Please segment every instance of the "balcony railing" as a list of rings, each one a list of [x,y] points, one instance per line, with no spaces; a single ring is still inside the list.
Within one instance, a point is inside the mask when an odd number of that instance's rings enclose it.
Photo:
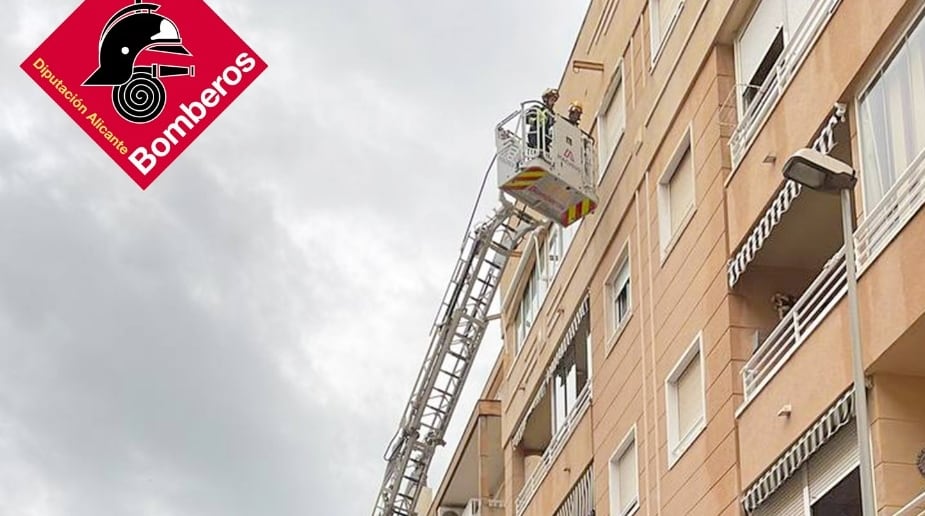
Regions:
[[[841,0],[816,0],[784,49],[765,81],[758,89],[748,107],[742,115],[736,128],[731,135],[729,143],[730,147],[733,169],[738,165],[763,125],[797,72]]]
[[[749,402],[776,373],[826,316],[846,292],[846,274],[843,248],[831,258],[821,273],[807,289],[791,310],[759,347],[742,369],[745,401]],[[890,243],[925,204],[925,150],[923,150],[874,208],[864,219],[855,232],[856,262],[859,275],[863,274]]]
[[[818,276],[763,343],[758,348],[745,365],[742,372],[743,378],[745,402],[749,402],[777,372],[790,357],[818,326],[847,291],[846,270],[843,250],[839,250],[829,261]]]
[[[583,389],[576,401],[576,407],[568,416],[565,422],[552,439],[536,468],[526,480],[523,488],[515,501],[516,516],[521,516],[524,512],[554,463],[570,438],[582,417],[590,405],[591,397],[590,381]]]
[[[859,271],[864,272],[925,203],[925,151],[922,151],[897,181],[887,192],[870,214],[866,215],[855,233],[855,238]]]

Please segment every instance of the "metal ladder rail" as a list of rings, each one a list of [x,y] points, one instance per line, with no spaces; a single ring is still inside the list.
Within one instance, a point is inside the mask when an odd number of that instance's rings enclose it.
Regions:
[[[520,240],[537,222],[502,199],[502,207],[468,236],[447,289],[432,332],[431,344],[404,414],[401,428],[389,448],[386,458],[389,462],[373,516],[412,516],[436,447],[444,444],[443,438],[487,326],[487,313],[510,255]]]

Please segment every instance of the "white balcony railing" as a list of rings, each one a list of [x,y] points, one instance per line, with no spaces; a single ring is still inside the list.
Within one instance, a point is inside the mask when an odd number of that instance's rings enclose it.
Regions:
[[[925,515],[925,492],[923,492],[913,499],[906,505],[893,515],[895,516],[920,516]]]
[[[866,215],[855,233],[857,259],[860,272],[864,272],[925,203],[925,150],[923,150],[896,182],[885,194],[872,211]]]
[[[742,116],[729,141],[733,168],[737,166],[750,146],[771,112],[791,82],[841,0],[816,0],[793,35],[762,85],[758,89],[754,97]]]
[[[826,316],[846,292],[846,274],[843,248],[833,256],[787,315],[761,344],[742,369],[745,403],[749,402],[776,373]],[[869,214],[867,214],[855,232],[856,262],[859,275],[863,274],[890,243],[925,204],[925,150],[923,150]]]
[[[549,445],[542,456],[540,462],[525,483],[515,502],[516,515],[521,516],[524,512],[554,463],[570,438],[582,417],[590,405],[591,397],[590,381],[583,389],[576,400],[576,407],[568,416],[566,421],[552,438]]]
[[[784,318],[758,348],[742,369],[745,401],[749,403],[790,357],[818,326],[847,291],[846,270],[843,250],[839,250],[827,263],[820,274],[807,289]]]

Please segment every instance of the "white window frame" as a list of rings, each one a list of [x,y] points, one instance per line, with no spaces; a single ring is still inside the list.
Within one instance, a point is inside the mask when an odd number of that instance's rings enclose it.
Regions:
[[[662,0],[648,0],[648,7],[650,18],[650,39],[651,55],[650,72],[654,69],[665,47],[665,43],[677,24],[681,12],[687,0],[679,0],[678,4],[663,34],[659,21],[660,16],[658,10],[660,9]]]
[[[542,305],[542,297],[545,295],[538,289],[542,289],[542,275],[540,272],[540,264],[534,261],[533,265],[529,267],[527,275],[524,279],[515,315],[515,356],[519,354],[523,347],[532,328],[536,323],[538,315],[539,309]],[[531,309],[531,319],[528,325],[523,318],[525,308]],[[527,249],[532,249],[529,245]]]
[[[599,109],[597,119],[597,134],[598,138],[600,171],[598,177],[598,183],[601,183],[619,146],[623,139],[625,132],[627,115],[626,88],[623,60],[622,57],[617,64],[609,86]],[[622,124],[615,139],[607,151],[608,146],[603,145],[604,135],[607,131],[604,115],[617,100],[622,108]],[[620,91],[620,99],[615,99],[618,87]]]
[[[545,239],[541,242],[533,237],[529,237],[523,252],[523,259],[532,261],[531,265],[518,270],[515,276],[514,285],[520,284],[519,296],[513,316],[514,323],[513,327],[514,357],[518,356],[523,348],[532,328],[536,323],[551,286],[555,278],[580,226],[581,220],[565,228],[554,224],[549,230]],[[524,324],[523,313],[525,306],[528,302],[533,313],[530,325]],[[533,282],[533,291],[531,296],[527,296],[531,281]],[[554,240],[559,240],[554,246],[549,244]]]
[[[777,2],[781,0],[758,0],[749,12],[747,19],[742,25],[740,30],[736,35],[734,45],[734,53],[736,84],[736,100],[737,116],[739,120],[743,120],[746,110],[744,98],[748,82],[752,77],[745,77],[742,68],[742,47],[741,42],[743,35],[745,35],[760,7],[762,2],[767,1]],[[785,19],[784,24],[781,28],[783,35],[783,46],[780,56],[786,52],[787,45],[792,35],[788,30]],[[768,56],[767,52],[770,50],[770,46],[762,58],[762,60]],[[774,73],[773,69],[769,74]],[[779,55],[776,61],[780,59]]]
[[[611,456],[608,463],[609,475],[609,498],[610,510],[609,514],[613,516],[630,516],[636,513],[639,509],[639,453],[638,442],[636,438],[636,426],[635,423],[624,437]],[[619,460],[631,445],[632,446],[635,460],[636,489],[635,498],[625,510],[621,510],[620,489]]]
[[[832,441],[839,438],[837,434],[819,448],[782,484],[763,501],[752,514],[762,516],[770,514],[775,514],[781,505],[787,505],[794,506],[798,504],[802,509],[801,516],[808,516],[812,514],[813,507],[817,504],[846,478],[859,469],[859,461],[856,456],[841,464],[844,469],[832,475],[831,464],[818,464],[822,453],[826,450],[826,446],[832,445]],[[811,495],[811,487],[817,478],[824,475],[828,481],[815,498]],[[852,450],[842,450],[850,453],[857,454],[856,434],[852,434],[850,441],[853,445]],[[842,428],[839,432],[848,431],[856,425],[853,417],[848,426]],[[815,473],[817,466],[824,467],[822,475]]]
[[[632,262],[629,242],[627,239],[607,278],[605,289],[607,304],[605,311],[608,320],[610,335],[607,352],[609,352],[626,327],[634,312],[632,270]],[[629,272],[625,281],[628,286],[628,306],[626,314],[620,319],[616,307],[616,297],[622,289],[622,285],[618,286],[616,282],[625,264]]]
[[[661,257],[663,263],[685,230],[691,219],[696,211],[697,203],[696,174],[695,159],[693,144],[692,128],[689,126],[674,151],[671,159],[659,178],[658,185],[658,198]],[[691,195],[692,201],[677,229],[673,230],[671,226],[671,204],[669,182],[677,172],[682,156],[689,151],[690,158],[692,190]]]
[[[916,8],[915,13],[909,17],[909,21],[904,25],[897,40],[892,44],[889,51],[880,61],[870,77],[854,98],[854,121],[858,134],[858,155],[857,159],[859,174],[863,176],[866,170],[863,148],[865,133],[861,116],[861,103],[875,85],[879,83],[888,67],[893,64],[896,57],[911,35],[921,24],[925,24],[925,4]],[[884,191],[876,203],[871,204],[868,198],[869,193],[865,187],[863,177],[859,181],[861,188],[861,205],[863,209],[863,217],[867,218],[883,201],[886,195],[907,172],[908,168],[901,172],[897,172],[896,178],[890,188]]]
[[[696,440],[706,427],[706,367],[703,349],[702,330],[696,336],[672,369],[665,381],[667,435],[668,469],[672,468]],[[677,428],[679,413],[677,383],[682,373],[695,359],[700,360],[701,391],[700,389],[701,414],[700,418],[684,436],[677,435]]]
[[[556,383],[559,376],[555,374],[549,379],[548,390],[550,397],[551,404],[550,408],[551,412],[552,435],[556,435],[566,427],[570,417],[579,407],[578,402],[584,390],[590,387],[592,380],[592,347],[590,314],[588,314],[587,332],[581,345],[585,346],[584,352],[586,360],[585,366],[586,370],[586,377],[584,385],[578,386],[578,347],[578,333],[568,347],[575,347],[573,352],[576,357],[573,367],[575,378],[574,392],[569,392],[568,373],[566,377],[566,384],[563,390],[559,388]],[[561,415],[558,410],[561,400],[563,407]],[[564,395],[564,399],[559,397]]]

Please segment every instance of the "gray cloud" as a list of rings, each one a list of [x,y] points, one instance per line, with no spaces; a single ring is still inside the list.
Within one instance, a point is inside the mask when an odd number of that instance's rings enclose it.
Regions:
[[[454,261],[461,233],[492,150],[492,124],[521,99],[557,81],[585,6],[562,6],[552,0],[442,4],[420,0],[392,3],[219,1],[209,4],[271,64],[267,72],[146,191],[142,193],[16,66],[78,3],[73,0],[38,3],[4,0],[11,26],[2,34],[0,128],[0,450],[0,515],[147,515],[158,516],[367,514],[385,464],[379,458],[395,427],[425,349],[430,323]],[[477,369],[484,377],[498,345],[494,337]],[[435,465],[434,484],[451,450],[445,450]],[[467,390],[470,403],[480,387],[478,375]]]

